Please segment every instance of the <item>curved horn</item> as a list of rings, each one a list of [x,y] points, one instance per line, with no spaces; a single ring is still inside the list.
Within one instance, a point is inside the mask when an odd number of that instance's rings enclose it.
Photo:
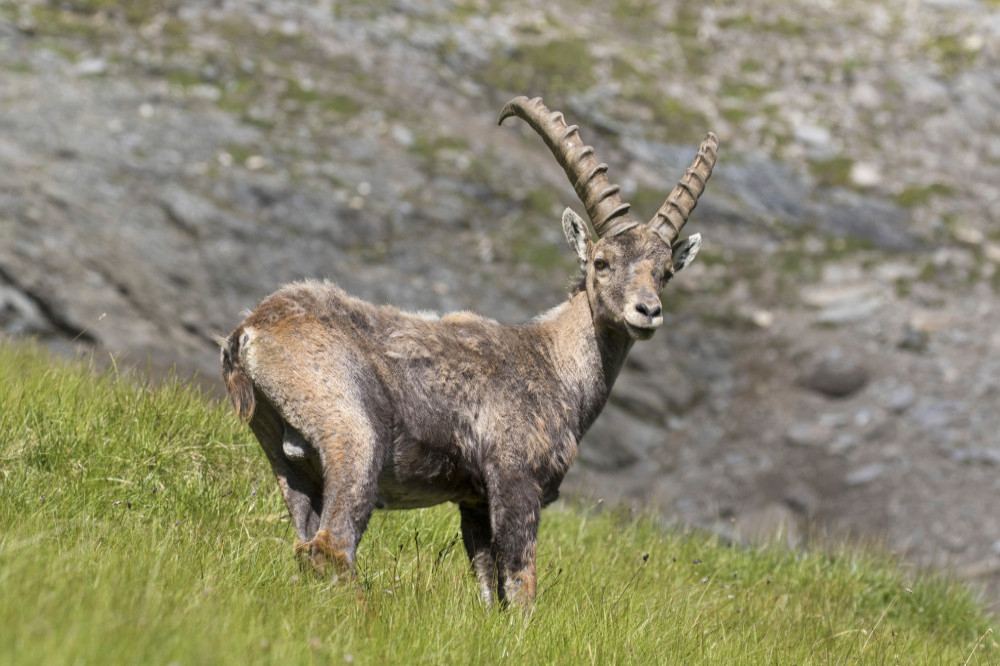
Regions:
[[[717,159],[718,141],[716,136],[710,132],[703,141],[692,164],[686,171],[667,199],[648,224],[667,244],[672,246],[679,236],[680,231],[695,207],[698,199],[703,192]]]
[[[620,187],[610,183],[606,175],[607,164],[596,162],[593,147],[583,144],[577,125],[567,126],[562,113],[550,111],[539,96],[530,100],[524,96],[519,96],[508,102],[499,113],[499,125],[507,118],[516,115],[526,121],[543,139],[569,178],[578,196],[584,204],[597,236],[617,234],[638,225],[628,214],[630,205],[622,201],[619,195]]]

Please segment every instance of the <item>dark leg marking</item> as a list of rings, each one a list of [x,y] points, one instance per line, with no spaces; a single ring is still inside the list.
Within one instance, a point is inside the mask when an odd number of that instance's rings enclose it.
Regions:
[[[462,537],[466,552],[477,578],[482,599],[488,604],[492,604],[497,590],[498,578],[496,559],[492,543],[492,532],[489,513],[487,507],[474,507],[460,505],[461,525]]]

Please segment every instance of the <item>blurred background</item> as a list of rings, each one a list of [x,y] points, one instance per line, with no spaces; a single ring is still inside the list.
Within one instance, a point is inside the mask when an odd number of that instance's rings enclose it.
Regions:
[[[215,334],[227,334],[262,297],[292,279],[326,276],[363,298],[408,309],[472,309],[507,323],[519,323],[561,301],[576,267],[557,222],[563,206],[583,209],[541,140],[517,120],[496,128],[496,112],[514,94],[539,95],[578,125],[642,219],[657,210],[709,129],[721,138],[720,164],[687,229],[706,237],[700,256],[664,293],[667,323],[652,341],[637,345],[603,415],[587,437],[566,488],[587,500],[656,508],[666,520],[709,528],[736,540],[782,538],[794,546],[831,538],[880,543],[917,565],[944,568],[967,580],[998,608],[1000,591],[1000,4],[997,0],[653,1],[490,1],[0,0],[0,330],[6,337],[33,337],[65,356],[83,352],[163,373],[173,368],[220,395]]]

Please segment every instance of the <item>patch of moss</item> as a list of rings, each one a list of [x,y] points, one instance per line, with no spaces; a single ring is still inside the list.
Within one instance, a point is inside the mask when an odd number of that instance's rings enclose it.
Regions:
[[[518,226],[513,236],[504,240],[513,256],[518,260],[542,270],[570,274],[576,269],[576,264],[570,251],[564,244],[555,242],[544,234],[539,234],[536,227],[530,224]],[[550,213],[546,212],[545,218],[550,217]]]
[[[865,68],[869,65],[868,61],[862,58],[855,57],[845,59],[842,65],[842,71],[846,78],[855,75],[855,73]]]
[[[264,89],[263,82],[256,77],[241,72],[227,79],[222,87],[222,94],[216,105],[222,110],[245,115],[252,103],[259,98]]]
[[[756,17],[749,13],[745,13],[737,15],[726,17],[719,20],[717,24],[720,29],[729,29],[742,32],[758,28],[761,24]]]
[[[285,80],[284,90],[281,95],[283,99],[293,101],[305,105],[317,103],[323,99],[322,94],[314,88],[305,88],[298,80],[289,78]]]
[[[107,28],[95,20],[91,16],[74,14],[54,6],[44,5],[35,5],[30,9],[37,33],[43,36],[64,37],[84,40],[88,42],[97,42]]]
[[[183,20],[175,16],[171,16],[162,24],[161,33],[164,43],[164,48],[169,52],[175,52],[184,50],[189,46],[188,35],[188,24]]]
[[[508,93],[515,92],[526,94],[565,94],[572,91],[584,90],[597,83],[594,71],[595,59],[586,40],[576,37],[552,40],[538,45],[523,45],[506,55],[499,53],[480,71],[481,79],[488,85]]]
[[[796,22],[785,16],[781,16],[775,23],[768,26],[771,30],[785,36],[796,37],[805,35],[807,31],[803,24]]]
[[[682,46],[683,66],[690,74],[704,74],[710,70],[712,58],[714,52],[710,45],[701,41],[698,37],[699,30],[701,26],[701,10],[685,4],[678,11],[674,22],[668,28],[668,32],[677,36]]]
[[[35,71],[31,63],[27,61],[16,61],[7,63],[4,67],[4,70],[11,73],[24,74],[29,74]]]
[[[933,262],[928,260],[924,262],[918,275],[918,280],[924,282],[933,280],[937,275],[937,268]]]
[[[721,113],[724,119],[733,124],[740,124],[746,120],[751,114],[749,110],[742,106],[729,106],[721,109]]]
[[[451,20],[463,23],[470,18],[481,17],[484,13],[484,8],[480,6],[480,3],[472,2],[457,2],[452,7],[448,15]]]
[[[447,136],[430,137],[423,135],[418,135],[415,139],[413,144],[409,149],[410,153],[426,158],[435,158],[439,152],[447,150],[457,151],[462,150],[467,150],[469,146],[468,141],[461,137]]]
[[[304,88],[297,80],[289,78],[285,80],[281,98],[285,102],[292,102],[291,106],[287,103],[284,107],[300,110],[306,107],[313,107],[339,115],[352,116],[357,115],[362,109],[362,105],[349,95],[327,92],[314,88]]]
[[[699,138],[708,130],[708,121],[704,114],[679,99],[661,94],[653,86],[640,88],[630,93],[623,93],[622,98],[631,103],[644,105],[651,111],[652,119],[650,130],[661,140],[669,142],[686,142]]]
[[[58,38],[52,38],[46,37],[38,40],[38,47],[51,51],[65,58],[67,61],[74,62],[79,60],[80,52],[64,39]]]
[[[764,22],[750,12],[738,15],[723,18],[718,21],[719,28],[745,32],[749,31],[766,32],[771,32],[790,37],[803,35],[807,31],[805,26],[785,16],[779,17],[776,21]]]
[[[349,0],[345,1],[332,3],[332,7],[331,11],[334,17],[338,19],[345,19],[349,18],[360,19],[370,19],[386,15],[397,9],[396,3],[391,0],[373,0],[353,1]]]
[[[898,193],[895,197],[896,203],[901,206],[911,208],[927,204],[933,197],[944,196],[953,196],[954,190],[951,186],[941,183],[934,183],[926,186],[910,186]]]
[[[967,48],[961,35],[951,34],[937,36],[927,41],[924,48],[932,53],[946,75],[953,75],[969,67],[975,63],[979,55],[978,51]]]
[[[256,60],[266,58],[279,65],[283,65],[304,60],[317,53],[316,49],[307,48],[301,34],[294,33],[288,34],[275,30],[261,31],[249,21],[231,18],[214,23],[214,29],[230,46],[234,54],[240,57],[250,57]]]
[[[845,156],[836,156],[825,159],[815,159],[809,161],[810,171],[816,179],[818,185],[826,187],[847,187],[850,183],[850,172],[855,160]]]
[[[255,154],[251,149],[243,145],[230,143],[225,145],[224,149],[232,158],[234,164],[245,164],[250,157]]]
[[[767,87],[755,84],[742,79],[735,79],[728,77],[721,82],[720,93],[723,97],[731,97],[746,101],[758,101],[771,90]]]
[[[701,23],[701,10],[695,6],[688,4],[682,4],[677,10],[674,21],[667,26],[667,31],[687,41],[696,39]]]
[[[536,188],[529,191],[524,199],[523,206],[527,212],[536,213],[541,216],[550,216],[557,207],[558,202],[549,189],[545,188]]]
[[[333,93],[325,96],[323,103],[323,108],[339,115],[352,116],[359,114],[363,108],[362,104],[349,95]]]
[[[177,67],[167,69],[163,72],[163,76],[170,85],[182,88],[186,88],[192,86],[197,85],[203,82],[203,78],[200,73],[187,68]]]
[[[132,25],[140,25],[148,21],[159,12],[169,11],[175,8],[178,3],[174,2],[163,2],[159,0],[48,0],[48,6],[77,14],[89,16],[101,13],[122,18]]]
[[[615,0],[611,8],[611,14],[613,18],[624,22],[649,25],[655,17],[660,3],[654,0]]]
[[[669,193],[645,186],[639,186],[632,195],[628,197],[628,201],[632,206],[631,211],[632,215],[640,219],[646,219],[651,218],[664,202]]]
[[[647,83],[651,82],[651,77],[643,74],[633,65],[630,59],[617,55],[611,59],[611,79],[622,84],[631,82],[640,82]]]

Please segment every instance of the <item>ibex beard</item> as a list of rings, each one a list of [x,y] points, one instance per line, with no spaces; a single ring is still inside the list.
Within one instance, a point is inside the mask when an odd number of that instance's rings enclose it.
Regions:
[[[537,589],[535,554],[541,508],[556,499],[560,483],[577,455],[578,443],[602,409],[633,342],[650,338],[663,321],[659,293],[668,280],[693,259],[701,243],[699,234],[678,242],[679,232],[693,210],[716,161],[717,140],[709,133],[691,166],[649,223],[635,221],[588,145],[582,144],[577,126],[567,126],[561,113],[549,111],[539,98],[518,97],[503,107],[499,122],[515,114],[539,132],[567,174],[588,213],[596,240],[581,217],[568,208],[561,218],[565,235],[580,264],[581,277],[566,301],[526,325],[507,326],[467,311],[443,316],[411,314],[353,298],[331,283],[310,281],[291,283],[265,299],[222,343],[223,377],[238,415],[249,424],[269,460],[297,532],[296,555],[318,572],[353,575],[357,547],[374,508],[411,509],[452,501],[459,507],[463,543],[485,601],[531,605]]]

